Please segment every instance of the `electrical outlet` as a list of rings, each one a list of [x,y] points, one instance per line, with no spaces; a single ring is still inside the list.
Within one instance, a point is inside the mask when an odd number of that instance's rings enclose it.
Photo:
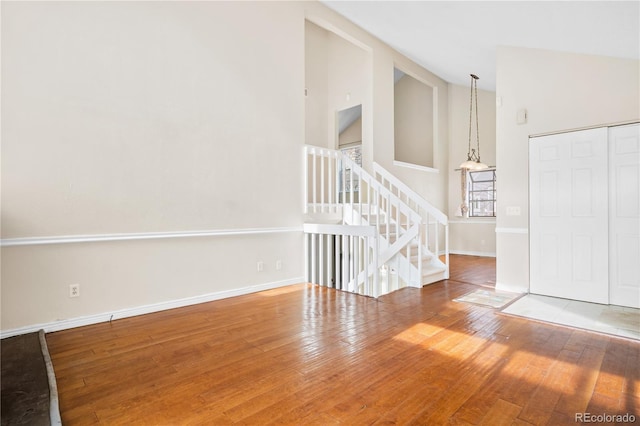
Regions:
[[[73,284],[69,285],[69,296],[70,298],[79,297],[80,295],[80,285],[78,284]]]
[[[281,270],[282,268],[282,262],[281,260],[277,260],[275,265],[276,269],[277,270]]]
[[[257,264],[257,270],[258,272],[262,272],[264,269],[264,262],[262,261],[258,261]]]

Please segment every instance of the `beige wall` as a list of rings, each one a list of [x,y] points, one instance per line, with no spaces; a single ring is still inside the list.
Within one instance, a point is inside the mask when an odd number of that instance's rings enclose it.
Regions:
[[[308,89],[306,101],[306,128],[307,144],[337,149],[339,145],[339,138],[337,124],[339,111],[361,104],[365,104],[371,95],[371,72],[370,55],[368,51],[337,34],[307,20],[305,24],[306,31],[305,54],[306,71],[305,84]],[[371,121],[370,113],[362,120]]]
[[[304,137],[304,10],[297,4],[280,3],[144,2],[15,3],[2,4],[2,238],[12,238],[282,227],[301,227],[301,143]],[[302,232],[261,235],[4,247],[2,251],[2,330],[92,315],[250,286],[303,280]],[[69,284],[81,285],[81,297],[68,299]],[[264,272],[256,272],[259,259],[265,262]],[[283,261],[283,269],[275,270],[275,260]]]
[[[469,218],[461,217],[460,206],[462,202],[461,185],[461,172],[456,170],[462,162],[466,160],[469,143],[469,115],[470,87],[449,84],[449,132],[450,136],[449,153],[449,166],[446,172],[448,176],[448,213],[450,220],[450,248],[453,253],[495,256],[496,251],[495,218]],[[496,165],[496,102],[495,93],[478,89],[478,115],[480,139],[480,148],[481,160],[486,164],[492,166]],[[475,109],[474,111],[471,139],[471,147],[476,150],[476,138]],[[500,197],[501,173],[497,170],[497,179],[498,197]]]
[[[401,79],[396,82],[394,88],[394,160],[426,167],[433,167],[433,89],[425,84],[408,75],[404,75]]]
[[[310,145],[328,147],[329,116],[328,101],[328,44],[329,32],[309,21],[305,21],[305,87],[307,92],[305,100],[305,143]]]
[[[339,145],[338,112],[357,105],[363,105],[362,115],[360,125],[371,120],[371,115],[367,113],[365,106],[370,98],[371,88],[371,57],[370,52],[336,34],[329,32],[328,41],[328,100],[329,120],[328,124],[329,130],[329,148],[337,149]]]
[[[245,288],[254,291],[284,284],[302,282],[303,269],[302,242],[299,233],[293,232],[279,235],[251,235],[102,242],[12,247],[2,249],[2,331],[42,324],[50,325],[65,320],[77,325],[94,322],[91,317],[95,316],[98,321],[106,321],[113,313],[115,319],[130,315],[127,310],[138,313],[181,305],[183,300],[203,301],[223,297]],[[68,298],[68,285],[74,283],[80,284],[80,298]],[[264,272],[258,272],[256,266],[258,261],[264,261]],[[282,261],[282,270],[276,270],[277,260]]]
[[[299,191],[271,191],[300,177],[299,144],[303,134],[302,73],[303,48],[299,41],[287,39],[286,34],[301,34],[300,24],[289,6],[277,3],[220,4],[208,3],[8,3],[3,6],[3,89],[2,238],[81,234],[170,231],[291,225],[299,223]],[[268,22],[257,15],[274,15]]]
[[[401,58],[394,59],[386,55],[374,55],[374,70],[378,70],[379,77],[374,87],[374,96],[376,100],[374,107],[374,126],[376,137],[374,141],[375,161],[400,179],[437,208],[446,212],[447,198],[447,179],[449,130],[448,125],[448,85],[445,81]],[[433,167],[429,169],[423,168],[419,169],[409,168],[394,164],[394,144],[388,142],[394,140],[394,117],[392,108],[394,96],[393,68],[394,66],[431,87],[436,101],[435,133],[433,145]]]
[[[317,2],[104,2],[32,3],[18,2],[2,4],[2,238],[158,233],[255,228],[299,228],[302,223],[301,147],[305,140],[305,19],[318,23],[357,44],[366,56],[360,78],[328,95],[326,108],[341,109],[362,102],[366,165],[375,159],[387,167],[393,162],[393,65],[433,82],[439,91],[439,136],[435,161],[438,168],[446,164],[447,116],[447,84]],[[88,317],[247,288],[281,285],[303,279],[302,232],[284,232],[271,234],[16,246],[2,248],[2,332]],[[443,208],[446,198],[444,175],[409,174],[423,186],[417,189]],[[68,299],[69,284],[81,284],[81,297]],[[264,261],[264,271],[257,272],[256,261]],[[276,259],[284,262],[281,271],[275,268]]]
[[[528,211],[528,135],[640,119],[640,82],[639,61],[520,48],[500,47],[497,56],[497,98],[502,104],[497,110],[497,161],[499,185],[497,229],[497,288],[527,291],[529,283]],[[528,119],[527,124],[516,124],[516,116],[519,109],[527,109]],[[520,208],[521,214],[517,216],[506,216],[506,209],[511,206]]]
[[[339,146],[343,146],[357,143],[361,143],[362,139],[362,118],[358,118],[348,127],[339,135]]]
[[[354,77],[328,88],[331,93],[328,100],[330,135],[335,133],[335,119],[330,118],[332,113],[355,105],[362,104],[363,167],[370,171],[374,160],[401,179],[438,208],[446,210],[447,191],[446,186],[447,178],[446,174],[431,171],[417,170],[394,166],[394,80],[393,71],[395,67],[432,87],[437,98],[437,118],[434,124],[437,128],[437,136],[434,142],[434,169],[445,170],[448,162],[448,106],[447,92],[448,86],[446,82],[357,27],[345,19],[332,13],[324,7],[310,7],[306,13],[307,19],[317,25],[329,31],[337,44],[340,37],[357,46],[355,51],[352,46],[347,48],[351,56],[356,52],[357,60],[348,55],[335,63],[344,65],[345,72],[332,74],[337,78]],[[346,46],[342,40],[339,44]]]
[[[496,257],[496,244],[495,221],[485,220],[481,218],[477,220],[470,219],[460,220],[454,218],[450,221],[449,238],[449,247],[451,253],[455,254]]]

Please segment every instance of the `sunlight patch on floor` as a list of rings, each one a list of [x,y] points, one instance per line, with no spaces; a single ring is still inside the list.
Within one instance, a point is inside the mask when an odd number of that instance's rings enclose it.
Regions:
[[[254,294],[262,296],[271,297],[291,293],[303,291],[305,290],[305,284],[295,284],[293,285],[289,285],[272,289],[261,291]]]
[[[414,344],[419,344],[427,338],[432,336],[445,329],[444,328],[436,325],[427,324],[423,323],[418,323],[411,327],[394,336],[393,339],[399,340],[407,343]]]

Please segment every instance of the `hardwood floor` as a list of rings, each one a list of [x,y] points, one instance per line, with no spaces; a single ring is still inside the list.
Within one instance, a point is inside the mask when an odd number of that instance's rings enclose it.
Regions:
[[[407,288],[385,296],[377,300],[305,284],[54,333],[46,335],[58,382],[62,420],[65,425],[88,424],[212,425],[225,424],[428,424],[575,424],[575,413],[608,414],[633,414],[640,420],[640,343],[496,314],[493,309],[451,301],[481,285],[495,284],[495,259],[452,255],[451,279],[419,289]]]

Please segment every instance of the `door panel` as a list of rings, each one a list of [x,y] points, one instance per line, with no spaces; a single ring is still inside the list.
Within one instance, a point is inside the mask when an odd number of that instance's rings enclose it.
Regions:
[[[541,243],[538,249],[540,263],[545,266],[539,271],[542,279],[556,280],[560,280],[559,267],[559,257],[558,249],[559,247],[557,234],[541,234],[540,239]]]
[[[584,168],[582,169],[574,169],[572,175],[572,189],[571,193],[572,197],[572,202],[571,206],[572,210],[572,215],[575,217],[592,217],[593,215],[592,207],[594,204],[593,195],[593,183],[592,170],[589,168]]]
[[[640,308],[640,125],[613,127],[609,129],[610,211],[610,298],[612,304]]]
[[[530,139],[530,291],[534,293],[599,303],[609,303],[608,272],[608,199],[607,128],[596,129],[539,137]]]
[[[540,215],[544,217],[557,217],[560,215],[559,206],[559,192],[558,194],[559,174],[557,171],[545,171],[540,174],[540,185],[539,189],[540,199]]]

